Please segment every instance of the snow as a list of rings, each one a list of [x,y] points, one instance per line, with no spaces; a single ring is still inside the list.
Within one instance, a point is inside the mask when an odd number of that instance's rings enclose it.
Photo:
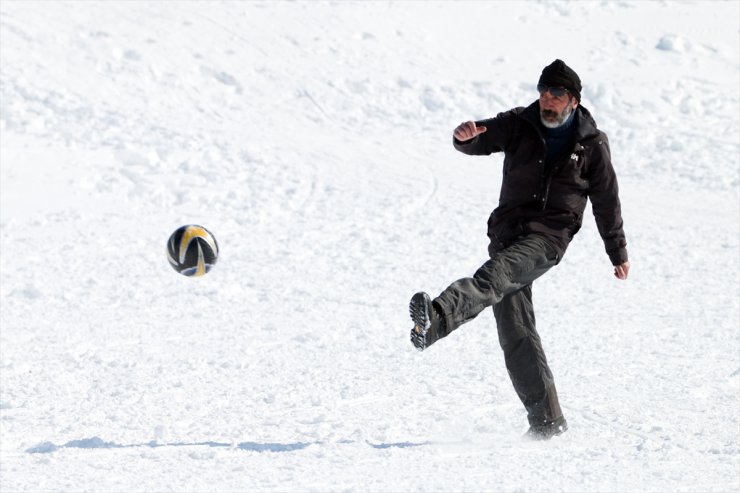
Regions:
[[[740,491],[740,71],[740,5],[736,2],[460,2],[1,2],[0,7],[0,489],[8,491]],[[423,354],[409,344],[408,299],[418,289],[436,294],[457,278],[472,274],[486,258],[486,220],[499,194],[501,157],[473,158],[454,151],[450,131],[463,120],[488,117],[534,100],[539,71],[556,57],[575,67],[584,83],[583,102],[609,136],[620,187],[632,266],[629,281],[617,282],[590,214],[561,264],[534,284],[539,329],[571,430],[548,443],[525,442],[526,417],[508,379],[490,310]],[[214,271],[199,280],[178,276],[165,261],[165,241],[182,224],[202,224],[215,234],[222,252]]]

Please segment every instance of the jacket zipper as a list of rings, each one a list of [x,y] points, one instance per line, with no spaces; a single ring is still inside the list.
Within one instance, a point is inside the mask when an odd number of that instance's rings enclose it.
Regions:
[[[549,194],[552,178],[557,172],[559,170],[560,166],[556,164],[545,177],[545,184],[543,192],[542,190],[541,206],[541,210],[545,211]],[[577,161],[582,153],[584,149],[580,143],[576,142],[569,158],[568,159],[572,161]]]

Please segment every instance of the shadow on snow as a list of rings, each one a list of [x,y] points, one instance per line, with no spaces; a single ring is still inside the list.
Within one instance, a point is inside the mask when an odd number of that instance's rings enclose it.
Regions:
[[[175,443],[160,443],[156,441],[136,444],[121,444],[113,442],[105,441],[98,437],[72,440],[62,445],[56,445],[51,442],[43,442],[26,450],[27,453],[35,454],[42,453],[49,453],[66,448],[89,449],[118,449],[148,447],[152,448],[204,446],[222,448],[230,448],[255,452],[289,452],[304,449],[314,444],[319,445],[325,442],[268,443],[246,442],[234,444],[211,441],[187,443],[183,442]],[[368,445],[376,449],[401,448],[408,448],[426,445],[430,442],[415,443],[411,442],[385,443],[375,444],[365,441]],[[357,443],[351,440],[343,440],[337,443],[344,444]]]

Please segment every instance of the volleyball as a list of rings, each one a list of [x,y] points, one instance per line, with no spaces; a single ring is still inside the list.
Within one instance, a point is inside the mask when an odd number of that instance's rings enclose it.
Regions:
[[[209,272],[217,262],[219,251],[218,245],[212,233],[202,226],[196,225],[183,225],[172,233],[167,243],[167,258],[174,270],[183,275],[191,277],[200,277]]]

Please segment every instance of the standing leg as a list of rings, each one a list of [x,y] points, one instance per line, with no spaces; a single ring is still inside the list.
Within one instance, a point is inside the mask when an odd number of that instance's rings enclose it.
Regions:
[[[506,366],[515,390],[528,412],[528,420],[534,429],[555,423],[564,422],[552,374],[548,366],[540,338],[536,330],[532,298],[532,284],[506,296],[498,303],[493,308],[498,328],[499,341],[504,353]]]
[[[507,369],[515,389],[527,410],[530,427],[528,435],[536,439],[547,439],[566,430],[568,425],[562,415],[551,371],[548,366],[539,336],[536,330],[532,299],[532,282],[538,278],[557,263],[557,253],[547,241],[535,234],[520,239],[508,247],[494,253],[491,259],[481,266],[472,278],[463,278],[453,283],[433,301],[426,293],[420,292],[413,296],[410,305],[411,316],[415,325],[411,332],[411,341],[417,349],[423,350],[476,316],[487,306],[492,306],[497,322],[500,344],[504,352]]]

